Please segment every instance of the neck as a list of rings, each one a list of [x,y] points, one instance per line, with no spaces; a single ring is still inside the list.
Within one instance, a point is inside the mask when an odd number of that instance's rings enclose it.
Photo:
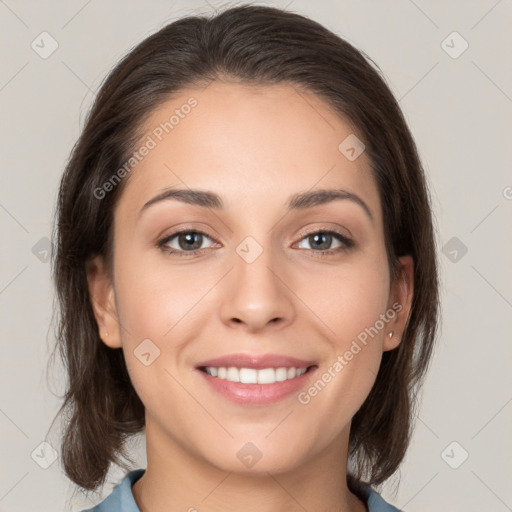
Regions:
[[[287,471],[256,471],[244,472],[224,471],[210,464],[203,458],[186,450],[166,434],[146,414],[146,434],[147,468],[144,474],[132,487],[134,498],[141,512],[203,512],[232,512],[242,510],[246,512],[261,512],[262,508],[267,512],[303,512],[308,509],[323,512],[366,512],[366,505],[348,489],[346,476],[349,426],[329,448],[310,458],[301,465]]]

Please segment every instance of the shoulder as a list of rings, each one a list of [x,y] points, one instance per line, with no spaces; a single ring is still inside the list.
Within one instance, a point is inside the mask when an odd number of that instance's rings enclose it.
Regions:
[[[369,486],[365,485],[362,489],[368,508],[368,512],[404,512],[385,501],[380,494],[375,491]]]
[[[140,509],[138,508],[133,496],[131,487],[144,473],[146,469],[137,469],[130,472],[117,484],[109,495],[100,503],[94,507],[80,512],[140,512]]]

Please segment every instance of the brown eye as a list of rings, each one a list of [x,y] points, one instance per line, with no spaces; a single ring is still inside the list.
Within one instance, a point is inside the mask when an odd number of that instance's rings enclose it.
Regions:
[[[159,242],[158,245],[161,249],[171,254],[184,255],[196,254],[204,248],[202,246],[205,239],[212,239],[204,233],[197,231],[189,230],[187,231],[182,231],[173,233]]]
[[[195,250],[200,248],[202,244],[203,239],[203,235],[199,233],[193,232],[183,233],[177,235],[177,239],[179,247],[184,250],[188,250],[190,249]]]

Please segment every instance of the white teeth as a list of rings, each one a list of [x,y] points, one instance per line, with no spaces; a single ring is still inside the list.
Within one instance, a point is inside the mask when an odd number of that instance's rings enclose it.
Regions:
[[[269,384],[274,383],[276,382],[276,378],[275,369],[271,368],[266,368],[268,369],[262,369],[257,371],[258,375],[258,384]]]
[[[239,381],[242,383],[250,384],[254,384],[258,382],[258,370],[254,369],[243,368],[239,370]],[[234,370],[236,370],[235,367]]]
[[[285,368],[279,368],[277,369],[276,370],[276,381],[282,381],[287,380],[287,369]]]
[[[302,375],[307,371],[307,368],[298,368],[292,367],[288,368],[282,367],[276,369],[272,368],[259,369],[228,367],[205,367],[206,373],[214,377],[233,382],[239,382],[247,384],[271,384],[282,381],[289,380]]]
[[[227,368],[226,380],[227,380],[234,382],[238,382],[240,381],[240,377],[238,369],[234,367],[231,367]]]

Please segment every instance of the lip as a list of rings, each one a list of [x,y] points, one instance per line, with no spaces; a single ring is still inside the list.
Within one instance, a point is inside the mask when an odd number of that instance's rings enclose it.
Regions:
[[[318,366],[316,361],[306,360],[279,354],[267,354],[259,355],[253,354],[235,353],[203,361],[196,365],[196,369],[207,384],[212,389],[223,397],[236,404],[249,406],[268,405],[275,403],[299,392],[311,378]],[[270,384],[246,384],[238,382],[233,382],[212,376],[201,370],[206,367],[228,367],[259,369],[270,368],[309,368],[304,374],[289,380],[281,381]]]
[[[203,361],[197,364],[196,368],[211,366],[212,367],[226,367],[247,368],[256,369],[290,367],[303,368],[316,365],[316,361],[298,359],[290,356],[275,354],[254,355],[241,353],[236,353],[228,355],[222,356],[216,358]]]

